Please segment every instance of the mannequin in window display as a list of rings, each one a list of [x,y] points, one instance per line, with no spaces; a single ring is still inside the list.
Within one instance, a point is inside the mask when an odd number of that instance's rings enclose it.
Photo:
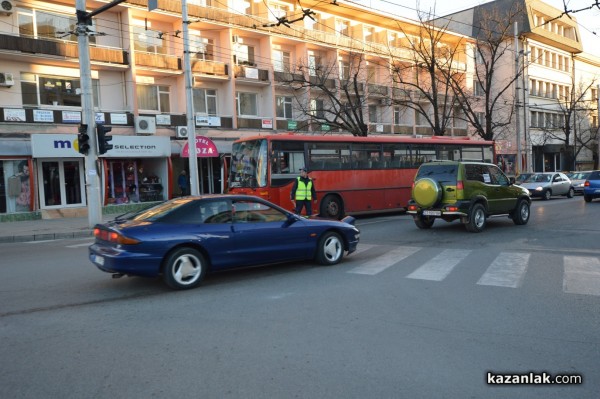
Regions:
[[[20,180],[20,192],[16,200],[16,212],[26,212],[30,211],[31,192],[30,187],[30,176],[29,167],[27,161],[21,161],[18,166],[18,176]]]

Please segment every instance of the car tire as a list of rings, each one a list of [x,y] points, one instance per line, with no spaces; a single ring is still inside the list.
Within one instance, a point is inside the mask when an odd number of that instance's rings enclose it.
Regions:
[[[416,226],[420,229],[429,229],[433,226],[435,219],[436,218],[421,215],[414,215],[413,218]]]
[[[481,232],[484,228],[486,224],[486,214],[484,206],[480,203],[475,203],[472,207],[469,213],[469,221],[465,224],[466,228],[469,232]]]
[[[566,195],[567,198],[573,198],[574,196],[574,189],[571,187]]]
[[[317,263],[329,266],[339,263],[343,256],[344,250],[344,244],[340,234],[333,232],[326,232],[321,238],[318,243],[316,259]]]
[[[521,199],[517,204],[517,205],[512,216],[515,225],[523,225],[527,224],[530,216],[530,205],[528,201]]]
[[[342,204],[341,199],[333,195],[328,195],[321,201],[320,208],[320,216],[323,217],[337,220],[341,220],[343,216],[343,208]]]
[[[543,200],[550,200],[552,195],[551,189],[550,191],[549,189],[547,190],[543,193]]]
[[[177,290],[191,289],[199,285],[207,271],[208,264],[204,256],[197,249],[186,247],[182,247],[170,252],[165,259],[165,263],[163,271],[163,278],[166,284],[170,287]]]
[[[589,203],[590,202],[592,201],[592,196],[586,195],[584,193],[584,201]]]

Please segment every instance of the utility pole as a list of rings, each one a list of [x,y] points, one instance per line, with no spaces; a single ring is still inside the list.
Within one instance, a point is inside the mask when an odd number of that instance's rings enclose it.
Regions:
[[[520,118],[519,101],[520,101],[519,90],[519,64],[520,54],[519,47],[518,26],[518,22],[514,21],[514,26],[515,67],[515,117],[516,127],[517,155],[515,173],[518,176],[522,171],[521,146]]]
[[[102,218],[102,207],[100,201],[100,182],[97,167],[97,146],[93,100],[91,69],[89,46],[89,31],[88,27],[91,21],[86,11],[86,0],[76,0],[77,23],[76,32],[78,39],[78,50],[80,71],[82,116],[82,124],[87,126],[87,134],[89,137],[89,150],[85,156],[85,176],[88,207],[88,221],[89,227],[94,227],[95,223],[100,223]]]
[[[183,41],[184,75],[186,98],[186,116],[188,136],[189,161],[190,177],[190,189],[191,195],[199,195],[198,163],[197,159],[195,121],[195,115],[193,101],[193,78],[191,70],[191,65],[189,47],[189,36],[188,27],[189,23],[188,19],[187,0],[182,0],[182,19]]]

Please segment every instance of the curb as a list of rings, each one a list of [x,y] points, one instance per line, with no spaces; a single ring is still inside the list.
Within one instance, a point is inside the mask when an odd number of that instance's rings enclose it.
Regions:
[[[25,242],[34,241],[54,240],[59,239],[84,238],[89,237],[93,237],[93,233],[92,229],[87,231],[68,232],[54,233],[36,234],[30,235],[32,234],[17,235],[4,237],[0,237],[0,244],[5,243]]]

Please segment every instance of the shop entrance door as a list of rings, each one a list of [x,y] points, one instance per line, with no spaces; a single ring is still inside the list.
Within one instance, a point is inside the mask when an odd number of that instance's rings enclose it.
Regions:
[[[46,159],[38,163],[38,172],[40,199],[40,208],[47,209],[69,207],[75,207],[85,205],[85,199],[83,165],[83,160],[77,159],[68,160],[56,159]]]

